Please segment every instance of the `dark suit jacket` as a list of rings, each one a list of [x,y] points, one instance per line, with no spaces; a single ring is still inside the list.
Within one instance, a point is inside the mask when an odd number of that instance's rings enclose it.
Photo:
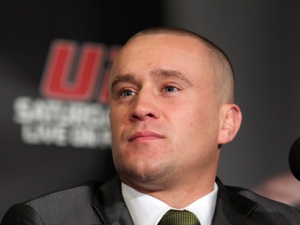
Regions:
[[[2,220],[1,225],[97,225],[133,225],[131,217],[122,197],[120,179],[117,177],[98,188],[91,184],[77,187],[53,193],[33,200],[25,203],[16,205],[10,208]],[[225,186],[217,178],[217,183],[219,188],[215,212],[212,225],[255,225],[259,224],[264,225],[296,225],[300,224],[300,211],[294,208],[265,198],[245,189]]]

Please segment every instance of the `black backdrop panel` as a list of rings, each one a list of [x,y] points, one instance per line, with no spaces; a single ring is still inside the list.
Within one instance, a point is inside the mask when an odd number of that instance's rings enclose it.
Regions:
[[[0,2],[0,88],[1,98],[0,119],[1,123],[0,130],[1,139],[0,144],[0,219],[10,205],[23,201],[57,190],[93,180],[104,181],[115,174],[111,157],[108,120],[107,92],[105,88],[106,76],[114,56],[118,49],[131,35],[140,30],[148,27],[162,25],[162,11],[160,1],[137,2],[83,0],[61,1],[36,1],[6,0]],[[83,74],[86,79],[80,79]]]

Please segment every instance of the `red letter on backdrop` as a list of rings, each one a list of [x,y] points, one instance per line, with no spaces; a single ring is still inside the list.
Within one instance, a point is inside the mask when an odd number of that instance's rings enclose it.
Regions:
[[[47,66],[44,72],[44,77],[41,86],[41,91],[44,96],[51,98],[56,98],[70,100],[75,100],[88,101],[92,99],[99,74],[100,68],[102,64],[105,53],[105,46],[87,43],[83,45],[79,52],[77,49],[77,44],[73,42],[60,40],[53,43],[48,58]]]

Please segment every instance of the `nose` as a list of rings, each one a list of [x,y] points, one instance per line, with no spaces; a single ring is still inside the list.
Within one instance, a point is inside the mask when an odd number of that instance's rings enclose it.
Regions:
[[[156,96],[152,94],[143,92],[139,92],[134,102],[133,103],[133,107],[131,115],[131,120],[134,121],[138,121],[152,119],[158,119],[160,116],[159,103]]]

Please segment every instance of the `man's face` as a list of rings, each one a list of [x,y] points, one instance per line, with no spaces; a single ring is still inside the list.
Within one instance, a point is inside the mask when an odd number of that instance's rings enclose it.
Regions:
[[[219,151],[218,147],[219,115],[220,103],[213,92],[214,82],[212,73],[209,67],[209,61],[206,47],[196,39],[190,37],[160,34],[141,36],[133,39],[122,49],[115,61],[109,78],[110,98],[110,118],[112,134],[112,148],[115,165],[121,179],[126,183],[132,186],[145,183],[153,184],[153,189],[162,184],[167,185],[179,179],[193,179],[197,176],[212,174],[214,178],[217,166]]]

